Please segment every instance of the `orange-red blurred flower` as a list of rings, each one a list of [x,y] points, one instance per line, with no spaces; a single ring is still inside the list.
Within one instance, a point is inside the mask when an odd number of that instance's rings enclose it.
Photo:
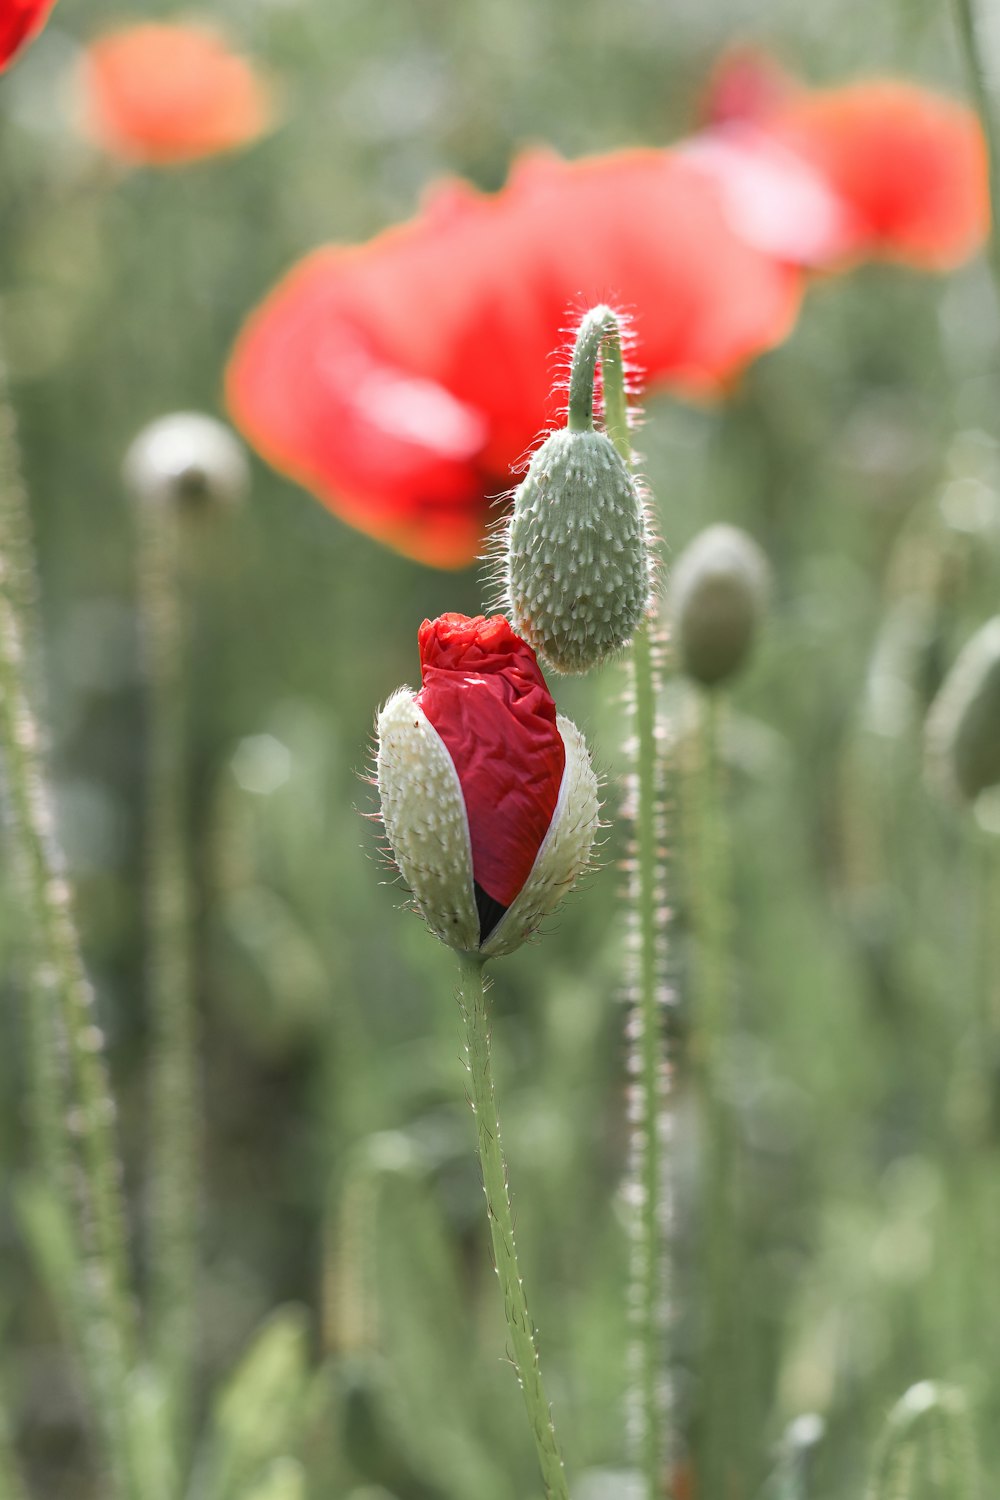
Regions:
[[[989,196],[986,146],[975,114],[967,107],[903,81],[872,80],[826,90],[810,91],[783,74],[769,58],[745,49],[730,55],[715,73],[706,103],[707,129],[689,141],[684,151],[719,186],[732,224],[753,243],[795,263],[838,269],[869,256],[895,260],[923,270],[948,270],[963,262],[982,245],[989,227]]]
[[[0,71],[4,70],[13,60],[16,55],[43,27],[56,0],[0,0]]]
[[[510,472],[557,414],[551,395],[558,351],[572,310],[608,299],[630,312],[635,334],[634,359],[648,381],[702,394],[722,386],[749,360],[787,334],[798,307],[798,277],[746,244],[728,228],[715,189],[672,153],[636,149],[569,164],[541,153],[521,158],[504,190],[490,197],[460,183],[440,188],[417,217],[361,247],[321,249],[295,267],[251,318],[234,351],[227,377],[228,406],[241,430],[271,463],[314,492],[345,521],[414,557],[442,567],[469,564],[481,547],[491,499],[510,485]]]
[[[272,115],[268,88],[249,61],[231,52],[217,32],[199,25],[144,23],[111,31],[90,45],[82,63],[83,128],[100,147],[127,162],[160,165],[177,164],[235,149],[252,141],[267,129]]]

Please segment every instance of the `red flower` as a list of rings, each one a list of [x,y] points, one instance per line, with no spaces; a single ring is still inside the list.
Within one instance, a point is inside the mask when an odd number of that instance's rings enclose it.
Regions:
[[[475,886],[500,909],[509,907],[529,876],[556,809],[566,758],[564,744],[556,723],[556,709],[532,649],[513,630],[504,616],[470,618],[452,612],[422,623],[418,637],[423,685],[415,700],[445,744],[457,772],[467,811]]]
[[[637,149],[569,164],[537,153],[519,161],[504,191],[489,197],[459,183],[439,190],[415,219],[360,247],[320,249],[294,269],[250,319],[234,351],[227,377],[228,404],[239,427],[271,463],[319,495],[339,517],[406,553],[438,566],[465,566],[480,549],[492,497],[510,486],[510,472],[558,413],[552,392],[558,350],[571,309],[610,298],[630,310],[635,332],[635,358],[649,380],[700,394],[718,389],[750,359],[786,335],[798,309],[798,279],[751,248],[727,227],[714,188],[673,154]]]
[[[16,55],[43,27],[56,0],[0,0],[0,71],[4,70],[13,60]]]
[[[986,146],[972,110],[919,87],[897,80],[875,80],[822,91],[809,91],[783,75],[770,60],[745,49],[732,55],[715,73],[706,107],[709,128],[689,142],[684,153],[720,187],[731,223],[754,244],[794,263],[837,268],[870,256],[896,260],[922,270],[947,270],[963,262],[983,244],[990,219]]]
[[[271,108],[268,90],[249,62],[230,52],[217,33],[201,26],[145,23],[112,31],[88,47],[82,66],[83,128],[96,144],[126,162],[159,165],[178,164],[238,148],[258,137],[270,124]]]

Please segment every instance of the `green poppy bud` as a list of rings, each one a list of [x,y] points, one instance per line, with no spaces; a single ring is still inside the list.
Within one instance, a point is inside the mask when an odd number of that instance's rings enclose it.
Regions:
[[[673,571],[669,591],[669,606],[680,663],[684,673],[705,687],[716,687],[740,669],[749,655],[766,606],[769,590],[769,567],[762,551],[744,531],[729,525],[717,524],[698,534],[681,555]]]
[[[515,629],[560,673],[583,673],[627,646],[649,607],[652,591],[651,556],[644,500],[635,478],[606,433],[594,430],[576,431],[566,428],[553,433],[535,453],[525,478],[516,493],[507,538],[506,569],[507,602]]]
[[[1000,782],[1000,616],[992,618],[968,641],[952,667],[929,711],[926,728],[928,770],[931,778],[951,796],[972,802],[985,789]]]

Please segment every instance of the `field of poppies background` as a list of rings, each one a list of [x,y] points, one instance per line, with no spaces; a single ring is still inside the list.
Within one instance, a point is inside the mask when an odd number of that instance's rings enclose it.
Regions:
[[[807,278],[795,327],[707,402],[661,387],[647,402],[639,440],[667,563],[712,520],[745,526],[774,568],[772,609],[752,665],[725,699],[723,742],[732,853],[733,1006],[720,1074],[739,1136],[738,1241],[731,1281],[740,1327],[730,1431],[732,1500],[846,1500],[863,1492],[888,1409],[922,1379],[961,1388],[973,1416],[985,1497],[1000,1473],[1000,806],[950,807],[924,779],[923,716],[956,653],[1000,598],[1000,317],[985,258],[941,274],[880,262]],[[206,1113],[198,1419],[193,1477],[162,1492],[198,1500],[519,1500],[539,1492],[533,1452],[505,1349],[463,1073],[453,958],[408,915],[380,857],[369,773],[374,709],[418,672],[416,626],[449,609],[475,615],[495,596],[480,567],[442,571],[380,546],[256,457],[243,505],[192,519],[186,540],[187,715],[193,939]],[[124,15],[104,0],[59,0],[45,30],[0,83],[0,313],[39,555],[46,708],[58,815],[115,1087],[138,1284],[147,1265],[150,1041],[143,939],[145,701],[136,622],[136,508],[121,479],[123,453],[145,423],[176,409],[224,415],[223,373],[245,318],[296,260],[321,243],[359,243],[413,214],[428,183],[453,174],[493,191],[524,146],[545,144],[568,157],[669,143],[696,130],[707,76],[726,47],[749,38],[814,87],[890,74],[961,99],[965,84],[951,15],[908,3],[666,7],[645,1],[450,6],[270,0],[203,11],[271,80],[274,126],[245,148],[174,167],[129,166],[82,135],[76,91],[81,49]],[[574,1500],[626,1500],[627,1279],[622,754],[624,672],[614,665],[587,679],[550,679],[560,708],[584,728],[606,782],[608,829],[600,865],[539,941],[494,966],[494,1044],[519,1243]],[[41,1269],[51,1193],[31,1148],[22,917],[5,858],[0,878],[0,1383],[15,1459],[2,1500],[90,1500],[104,1493],[88,1441],[85,1398]],[[662,701],[671,743],[673,1149],[672,1500],[695,1496],[701,1272],[697,1130],[687,1054],[695,869],[688,853],[694,694],[675,676]],[[913,1497],[952,1496],[932,1453],[921,1458]],[[801,1465],[780,1462],[788,1425],[811,1415],[810,1440]]]

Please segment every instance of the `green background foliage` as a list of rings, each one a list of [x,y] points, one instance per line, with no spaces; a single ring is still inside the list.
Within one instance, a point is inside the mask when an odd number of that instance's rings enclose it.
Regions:
[[[751,1455],[733,1496],[760,1494],[786,1423],[810,1410],[828,1422],[808,1492],[819,1500],[856,1496],[888,1407],[915,1380],[947,1379],[969,1392],[986,1473],[1000,1473],[997,1253],[1000,1242],[1000,821],[945,809],[923,787],[920,727],[929,698],[961,643],[997,606],[1000,559],[997,314],[983,264],[940,281],[881,266],[813,286],[794,335],[713,409],[651,400],[640,439],[667,559],[710,520],[745,525],[773,560],[776,595],[765,638],[725,717],[724,750],[733,839],[735,988],[722,1077],[739,1126],[740,1450]],[[424,570],[350,531],[258,462],[248,504],[190,536],[190,818],[208,1138],[201,1329],[204,1437],[192,1497],[515,1500],[534,1492],[534,1461],[504,1343],[465,1092],[453,959],[408,916],[379,854],[367,773],[374,708],[417,671],[416,627],[425,614],[482,608],[483,578]],[[40,554],[54,778],[88,959],[109,1041],[140,1278],[143,1269],[148,1051],[142,968],[143,699],[136,640],[133,518],[118,475],[122,452],[144,422],[178,407],[218,411],[223,361],[244,315],[292,259],[325,239],[359,240],[411,212],[428,181],[456,172],[495,188],[520,145],[545,141],[569,154],[672,139],[692,126],[700,81],[720,48],[749,29],[815,83],[887,70],[955,90],[959,79],[947,14],[909,3],[666,7],[646,1],[503,4],[219,3],[211,13],[276,74],[283,122],[255,149],[174,172],[125,172],[97,157],[74,135],[69,79],[78,46],[123,12],[101,0],[61,0],[47,32],[0,87],[0,295]],[[626,1321],[623,834],[613,825],[597,871],[537,944],[496,966],[494,1044],[521,1255],[570,1473],[623,1468]],[[34,1170],[26,1149],[20,923],[9,899],[0,908],[0,1370],[17,1443],[39,1495],[61,1500],[94,1495],[80,1391],[29,1247]],[[665,698],[680,770],[672,791],[675,1169],[674,1381],[682,1432],[696,1407],[699,1328],[698,1136],[685,1049],[690,973],[692,700],[676,681]],[[603,770],[612,825],[620,802],[623,672],[557,684],[558,705],[585,728]]]

